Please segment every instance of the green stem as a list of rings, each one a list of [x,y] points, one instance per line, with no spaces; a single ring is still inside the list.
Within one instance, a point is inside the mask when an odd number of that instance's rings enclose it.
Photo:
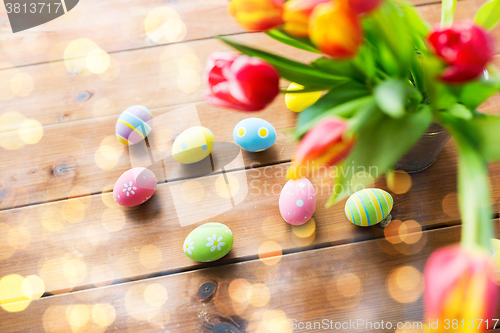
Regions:
[[[459,205],[462,217],[462,237],[461,242],[462,246],[469,248],[480,246],[486,249],[490,249],[490,240],[493,236],[492,216],[490,186],[488,176],[488,168],[486,160],[480,153],[475,140],[474,133],[468,126],[467,122],[441,112],[440,118],[447,129],[452,135],[456,141],[459,153],[458,160],[458,183]]]

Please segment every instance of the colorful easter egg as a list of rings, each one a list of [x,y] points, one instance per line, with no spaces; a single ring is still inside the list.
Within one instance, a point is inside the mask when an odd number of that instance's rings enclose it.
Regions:
[[[300,225],[306,223],[312,216],[315,210],[316,204],[316,195],[314,187],[307,178],[302,178],[298,180],[289,180],[282,189],[279,200],[279,208],[281,215],[286,222],[292,225]]]
[[[211,152],[215,144],[214,134],[207,128],[200,126],[196,126],[183,131],[175,140],[172,149],[173,158],[177,161],[184,164],[189,164],[199,162],[208,156]]]
[[[236,144],[240,146],[243,149],[250,152],[259,152],[269,148],[276,142],[276,130],[268,121],[258,118],[248,118],[239,122],[235,127],[233,131],[233,138]]]
[[[133,145],[143,140],[150,133],[152,124],[152,112],[147,108],[140,105],[136,105],[126,109],[126,110],[122,112],[118,119],[115,130],[118,140],[126,145]]]
[[[206,223],[194,229],[186,238],[183,245],[184,253],[191,259],[200,262],[209,262],[217,260],[223,257],[231,250],[233,243],[233,235],[231,230],[226,225],[219,223]]]
[[[139,205],[149,200],[154,193],[157,185],[157,181],[154,173],[148,169],[140,167],[136,167],[127,171],[121,175],[115,184],[113,191],[113,197],[116,202],[122,206],[131,207]]]
[[[386,218],[392,210],[393,204],[393,198],[389,193],[383,190],[374,188],[370,188],[366,189],[363,189],[351,195],[347,201],[345,207],[345,213],[348,219],[354,224],[360,226],[369,226],[377,224]]]
[[[321,91],[314,91],[312,92],[306,92],[302,93],[302,92],[298,93],[288,92],[285,95],[285,102],[287,107],[292,111],[296,112],[300,112],[317,102],[321,95]],[[287,90],[287,91],[300,90],[304,89],[304,86],[296,83],[291,83]]]

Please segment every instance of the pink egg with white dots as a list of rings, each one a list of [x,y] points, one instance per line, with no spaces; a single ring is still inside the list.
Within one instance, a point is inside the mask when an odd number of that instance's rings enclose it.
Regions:
[[[279,200],[279,207],[281,215],[286,222],[292,225],[300,225],[306,223],[312,216],[315,210],[316,204],[316,195],[314,187],[307,178],[302,178],[298,180],[289,180],[282,189]]]
[[[122,174],[115,184],[113,191],[113,198],[120,206],[131,207],[139,205],[149,200],[154,193],[157,185],[156,177],[153,172],[146,168],[138,167],[129,170]]]

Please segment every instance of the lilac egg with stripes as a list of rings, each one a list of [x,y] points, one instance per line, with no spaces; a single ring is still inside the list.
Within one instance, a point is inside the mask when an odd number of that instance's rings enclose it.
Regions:
[[[369,226],[377,224],[385,219],[391,211],[393,207],[393,198],[389,193],[383,190],[374,188],[367,188],[356,192],[350,196],[345,205],[345,213],[350,222],[359,226]]]
[[[136,105],[128,108],[122,112],[117,121],[115,132],[119,141],[126,145],[132,145],[144,140],[146,136],[150,133],[153,121],[152,112],[147,108],[140,105]]]

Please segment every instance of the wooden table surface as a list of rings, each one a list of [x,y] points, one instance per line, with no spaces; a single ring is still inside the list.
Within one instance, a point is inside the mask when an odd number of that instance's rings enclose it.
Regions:
[[[333,187],[327,174],[311,179],[318,192],[316,213],[306,225],[293,228],[281,219],[277,202],[296,143],[291,142],[289,129],[293,127],[297,116],[286,109],[282,95],[262,112],[253,115],[211,107],[203,101],[202,71],[209,53],[228,48],[212,37],[221,34],[304,61],[312,60],[315,55],[281,45],[261,33],[246,33],[227,13],[227,0],[84,0],[64,16],[29,30],[12,34],[4,7],[0,8],[0,300],[0,332],[285,332],[319,332],[319,327],[308,329],[307,323],[357,323],[336,331],[371,332],[383,321],[383,332],[423,332],[409,327],[422,321],[423,268],[429,255],[437,248],[460,241],[460,227],[456,182],[457,151],[453,141],[446,146],[434,165],[422,172],[410,175],[398,173],[391,183],[384,176],[375,181],[375,186],[388,190],[394,197],[393,222],[385,230],[378,226],[362,228],[351,225],[345,217],[342,202],[329,209],[323,208]],[[232,128],[242,119],[255,115],[271,122],[277,130],[277,143],[268,151],[256,154],[242,152],[240,163],[231,163],[224,168],[233,196],[214,190],[214,185],[223,180],[220,170],[202,178],[188,180],[176,164],[159,158],[169,150],[177,129],[158,126],[150,135],[151,150],[158,158],[152,168],[160,181],[153,199],[134,209],[123,209],[112,200],[113,183],[132,164],[133,154],[114,137],[114,126],[121,111],[135,103],[149,107],[155,117],[171,114],[182,107],[196,108],[200,123],[214,132],[217,142],[232,142]],[[209,221],[225,223],[233,230],[235,242],[230,254],[217,262],[201,264],[189,260],[181,250],[185,238],[196,226]],[[90,71],[84,56],[95,47],[107,52],[111,60],[108,68]],[[440,4],[430,0],[412,0],[421,14],[432,24],[440,20]],[[496,225],[500,204],[500,163],[490,166]],[[456,19],[470,18],[484,1],[463,0],[458,3]],[[178,30],[151,29],[145,22],[156,14]],[[496,95],[481,107],[481,111],[500,114],[500,95]],[[500,28],[493,31],[500,51]],[[407,322],[407,329],[396,325]],[[500,55],[494,61],[500,66]]]

